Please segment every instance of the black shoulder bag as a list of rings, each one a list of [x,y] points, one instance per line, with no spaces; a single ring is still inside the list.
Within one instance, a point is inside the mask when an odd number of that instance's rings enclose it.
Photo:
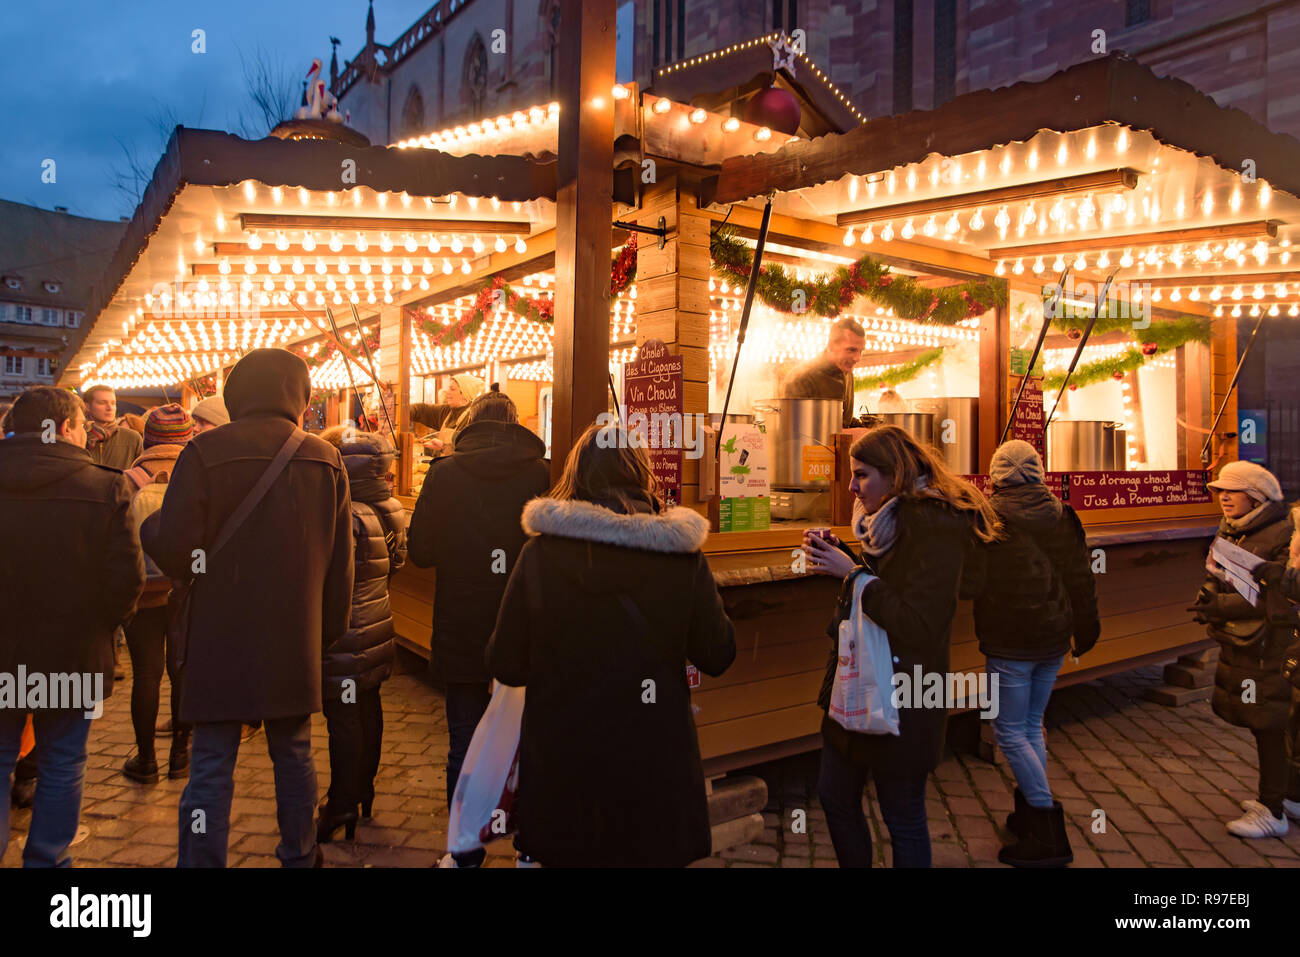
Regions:
[[[262,475],[231,515],[226,519],[211,547],[205,550],[205,563],[213,559],[249,516],[285,468],[305,439],[307,433],[296,427]],[[197,576],[193,576],[174,585],[168,601],[168,642],[174,644],[178,669],[185,666],[191,598]]]

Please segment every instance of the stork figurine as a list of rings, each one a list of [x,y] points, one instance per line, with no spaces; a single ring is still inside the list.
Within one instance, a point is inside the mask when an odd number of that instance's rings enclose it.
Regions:
[[[330,92],[321,76],[322,63],[319,58],[314,58],[306,77],[307,85],[307,104],[296,111],[295,119],[326,119],[333,122],[341,123],[344,119],[337,109],[337,98]]]

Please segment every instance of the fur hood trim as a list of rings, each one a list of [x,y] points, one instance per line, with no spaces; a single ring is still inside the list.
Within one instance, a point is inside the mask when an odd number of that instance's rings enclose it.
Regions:
[[[1288,568],[1300,568],[1300,505],[1291,511],[1291,516],[1293,524],[1293,531],[1289,549],[1289,556],[1287,564]]]
[[[539,497],[527,502],[522,515],[522,526],[529,535],[550,535],[661,553],[690,553],[700,550],[710,531],[708,521],[696,512],[686,507],[673,507],[659,514],[621,514],[590,502]]]

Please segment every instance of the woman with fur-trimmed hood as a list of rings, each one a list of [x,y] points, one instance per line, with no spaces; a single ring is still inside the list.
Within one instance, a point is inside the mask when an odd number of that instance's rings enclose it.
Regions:
[[[487,654],[493,676],[506,685],[527,687],[519,757],[518,850],[546,866],[683,866],[712,852],[707,802],[686,669],[689,662],[711,677],[722,674],[735,658],[734,631],[701,548],[708,534],[708,521],[687,507],[661,509],[646,456],[618,426],[592,426],[577,440],[552,495],[528,502],[521,521],[528,535],[510,578]]]
[[[1283,673],[1284,662],[1294,637],[1294,623],[1279,619],[1275,612],[1276,595],[1262,594],[1256,605],[1244,598],[1218,569],[1212,555],[1207,557],[1208,575],[1191,610],[1221,647],[1211,708],[1228,723],[1250,730],[1256,740],[1260,765],[1259,798],[1242,801],[1243,816],[1227,823],[1228,832],[1243,838],[1281,837],[1288,832],[1288,816],[1300,819],[1300,781],[1289,761],[1288,735],[1294,728],[1293,688]],[[1227,464],[1208,487],[1217,491],[1224,516],[1218,536],[1275,566],[1285,561],[1292,550],[1293,527],[1278,479],[1255,463],[1239,461]]]

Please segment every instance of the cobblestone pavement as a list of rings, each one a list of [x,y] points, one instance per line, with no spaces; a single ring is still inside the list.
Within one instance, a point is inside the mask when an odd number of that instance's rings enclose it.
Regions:
[[[1294,824],[1287,838],[1246,841],[1227,835],[1223,821],[1239,815],[1239,800],[1255,796],[1257,778],[1253,738],[1215,718],[1206,702],[1171,709],[1141,700],[1142,689],[1159,682],[1159,668],[1148,668],[1059,691],[1047,713],[1050,776],[1054,791],[1065,807],[1077,866],[1295,866],[1300,864],[1300,827]],[[447,734],[441,694],[414,673],[392,677],[383,687],[385,715],[384,748],[372,820],[359,825],[355,839],[325,846],[328,866],[429,866],[443,853],[447,820],[444,774]],[[177,804],[184,782],[165,780],[153,786],[136,785],[120,775],[121,762],[133,752],[128,679],[119,685],[92,730],[82,820],[90,835],[72,849],[77,866],[172,866],[176,859]],[[974,755],[949,755],[932,776],[928,802],[935,867],[995,866],[1002,820],[1012,807],[1012,779],[1003,758],[994,766]],[[693,866],[835,867],[834,854],[816,794],[817,754],[809,754],[753,769],[769,783],[764,832],[756,843],[729,849]],[[230,866],[279,866],[273,854],[277,839],[272,770],[262,734],[241,746],[232,816]],[[312,727],[321,794],[329,784],[324,720],[318,714]],[[13,838],[2,865],[17,866],[30,811],[12,813]],[[871,799],[868,803],[879,863],[889,864],[888,838]],[[488,866],[513,866],[513,851],[507,841],[489,846]],[[794,810],[806,810],[807,830],[796,835],[791,828]],[[1093,832],[1096,810],[1105,811],[1105,832]],[[158,738],[159,760],[164,765],[169,741]]]

